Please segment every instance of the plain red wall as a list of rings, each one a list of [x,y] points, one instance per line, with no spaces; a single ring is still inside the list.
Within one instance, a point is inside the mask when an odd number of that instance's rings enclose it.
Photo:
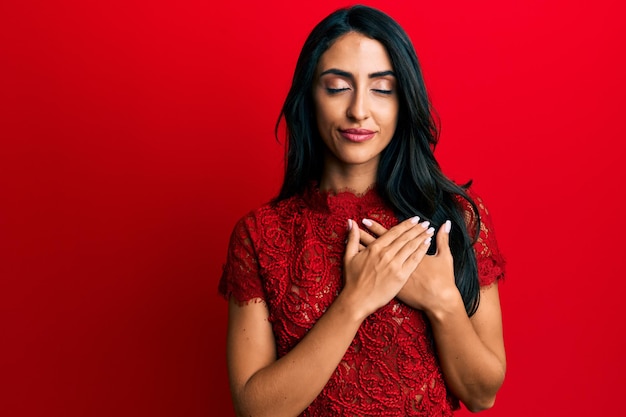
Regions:
[[[216,290],[231,228],[240,216],[276,194],[281,175],[282,150],[273,137],[273,127],[291,78],[298,51],[313,24],[346,1],[252,2],[47,1],[19,0],[0,4],[0,415],[9,416],[232,416],[225,366],[226,305]],[[619,415],[626,368],[624,325],[624,160],[625,34],[622,2],[568,0],[509,2],[492,0],[479,2],[447,1],[366,2],[390,13],[406,28],[415,43],[433,100],[442,120],[442,138],[437,154],[446,172],[459,182],[471,178],[489,206],[508,265],[508,278],[501,286],[509,373],[495,407],[484,416],[564,416]]]

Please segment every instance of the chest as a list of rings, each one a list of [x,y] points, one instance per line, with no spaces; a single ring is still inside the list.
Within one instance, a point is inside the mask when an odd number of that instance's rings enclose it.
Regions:
[[[389,228],[398,222],[389,211],[372,209],[359,213],[316,213],[304,212],[288,217],[275,220],[275,224],[266,225],[258,250],[258,258],[261,276],[273,328],[279,350],[287,351],[300,340],[329,307],[343,288],[343,258],[345,250],[347,234],[347,219],[352,218],[359,222],[364,218],[372,218]]]

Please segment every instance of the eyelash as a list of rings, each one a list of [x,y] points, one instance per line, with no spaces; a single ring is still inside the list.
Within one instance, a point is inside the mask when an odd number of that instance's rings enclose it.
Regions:
[[[326,88],[327,92],[330,94],[336,94],[345,91],[350,89],[348,88],[336,88],[338,89],[332,88]]]
[[[330,94],[336,94],[345,91],[350,89],[348,88],[340,88],[336,89],[330,88],[326,88],[327,92]],[[373,89],[374,92],[387,95],[390,95],[394,92],[391,90]]]

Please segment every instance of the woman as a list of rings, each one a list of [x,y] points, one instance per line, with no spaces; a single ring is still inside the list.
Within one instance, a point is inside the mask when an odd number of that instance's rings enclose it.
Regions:
[[[381,416],[449,416],[461,401],[473,412],[491,407],[505,375],[505,361],[497,281],[503,274],[503,266],[484,205],[467,187],[459,187],[443,175],[432,153],[438,137],[416,56],[409,38],[396,22],[382,12],[361,5],[334,12],[316,26],[303,46],[283,111],[288,133],[285,179],[279,196],[272,202],[252,212],[239,221],[232,234],[227,261],[220,284],[220,292],[229,299],[228,366],[234,406],[238,415],[297,416]]]

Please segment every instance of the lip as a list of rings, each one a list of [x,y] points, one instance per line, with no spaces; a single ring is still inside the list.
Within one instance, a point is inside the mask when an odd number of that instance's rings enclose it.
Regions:
[[[374,137],[377,132],[366,129],[341,129],[339,131],[342,137],[352,142],[356,142],[358,143],[366,141]]]

